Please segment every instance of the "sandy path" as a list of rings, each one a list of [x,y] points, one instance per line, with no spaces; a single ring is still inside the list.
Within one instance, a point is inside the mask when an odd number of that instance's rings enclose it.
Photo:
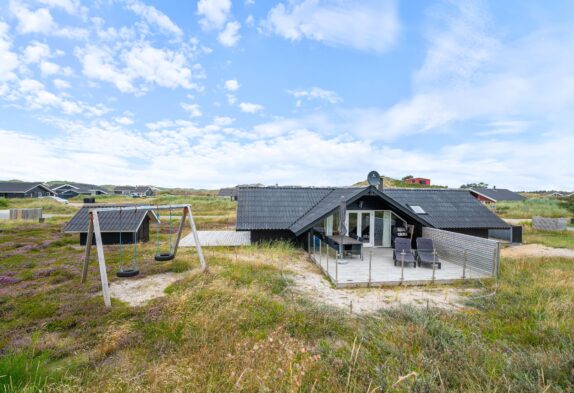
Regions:
[[[574,250],[570,249],[556,248],[548,247],[538,244],[528,244],[524,245],[514,246],[503,248],[501,251],[501,256],[508,258],[537,257],[559,257],[574,258]]]

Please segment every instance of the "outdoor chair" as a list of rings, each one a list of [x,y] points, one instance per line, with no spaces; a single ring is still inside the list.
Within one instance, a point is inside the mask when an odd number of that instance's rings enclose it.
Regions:
[[[426,238],[417,238],[416,242],[417,244],[417,259],[419,267],[422,265],[429,265],[432,267],[434,263],[441,270],[441,262],[439,262],[438,255],[434,255],[434,245],[432,239]]]
[[[409,238],[395,238],[395,247],[393,251],[393,258],[395,266],[400,266],[402,262],[403,258],[402,254],[404,250],[404,265],[412,264],[415,269],[416,267],[416,260],[413,254],[411,247],[411,242]]]

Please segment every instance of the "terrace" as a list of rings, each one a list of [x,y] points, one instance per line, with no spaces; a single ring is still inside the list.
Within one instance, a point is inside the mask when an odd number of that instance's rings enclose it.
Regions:
[[[402,285],[446,284],[473,279],[482,279],[496,277],[498,273],[499,249],[497,242],[491,240],[434,229],[426,228],[422,236],[432,238],[435,244],[437,259],[442,264],[441,268],[403,266],[395,266],[393,260],[393,250],[389,248],[364,247],[362,251],[363,257],[345,254],[343,258],[339,256],[337,250],[330,246],[320,236],[314,236],[310,248],[310,257],[337,288],[351,287],[393,286]]]

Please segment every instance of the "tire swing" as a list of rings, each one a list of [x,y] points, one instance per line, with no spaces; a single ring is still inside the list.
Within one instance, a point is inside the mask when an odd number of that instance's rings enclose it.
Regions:
[[[124,269],[123,262],[123,257],[122,230],[123,232],[122,223],[122,211],[120,207],[119,214],[119,221],[120,231],[119,235],[120,255],[120,262],[119,271],[116,272],[116,276],[120,278],[125,278],[134,277],[140,274],[137,265],[137,232],[133,232],[133,245],[134,243],[133,252],[133,268],[129,269]],[[137,209],[133,214],[137,213]]]
[[[160,221],[159,223],[160,214],[159,209],[157,209],[158,222],[156,232],[156,253],[155,258],[154,256],[155,261],[169,261],[174,259],[175,255],[173,251],[172,238],[172,232],[173,228],[172,223],[172,209],[170,205],[169,210],[169,221],[170,225],[169,234],[169,252],[160,252]]]

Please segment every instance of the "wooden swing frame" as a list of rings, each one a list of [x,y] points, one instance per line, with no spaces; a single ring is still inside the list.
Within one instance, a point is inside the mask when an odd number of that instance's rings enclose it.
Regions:
[[[178,205],[156,205],[113,207],[97,207],[89,210],[89,222],[81,281],[84,284],[87,280],[87,276],[91,250],[92,246],[92,238],[95,238],[98,260],[100,276],[104,301],[106,307],[111,307],[111,302],[104,251],[99,218],[99,213],[109,211],[118,211],[143,210],[147,211],[175,209],[182,209],[182,216],[173,251],[174,259],[176,255],[187,215],[189,215],[190,227],[194,238],[199,259],[201,266],[201,271],[205,271],[207,267],[192,214],[191,205],[187,204],[180,204]],[[135,237],[133,241],[138,241]]]

